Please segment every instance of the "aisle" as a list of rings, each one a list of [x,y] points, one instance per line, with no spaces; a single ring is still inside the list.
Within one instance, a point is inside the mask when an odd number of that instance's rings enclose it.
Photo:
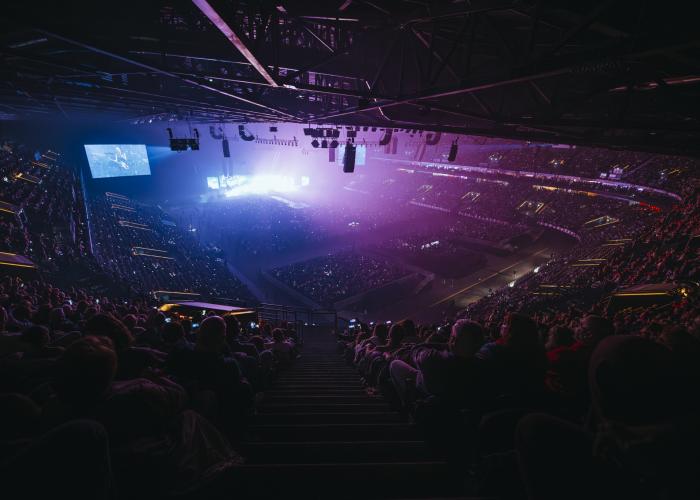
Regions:
[[[244,466],[248,498],[292,497],[311,499],[359,498],[432,498],[458,495],[462,488],[462,472],[450,470],[449,466],[435,457],[404,417],[389,408],[381,397],[367,395],[355,370],[344,362],[338,353],[336,342],[332,334],[319,332],[306,335],[303,355],[265,394],[265,399],[251,429],[251,438],[242,453],[248,457],[248,464]]]

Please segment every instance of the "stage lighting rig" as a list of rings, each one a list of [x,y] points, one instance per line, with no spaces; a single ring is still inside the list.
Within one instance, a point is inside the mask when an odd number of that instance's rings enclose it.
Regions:
[[[338,143],[337,139],[340,137],[340,130],[336,128],[304,128],[304,135],[314,137],[310,145],[314,148],[338,148]],[[329,137],[332,141],[327,141]]]

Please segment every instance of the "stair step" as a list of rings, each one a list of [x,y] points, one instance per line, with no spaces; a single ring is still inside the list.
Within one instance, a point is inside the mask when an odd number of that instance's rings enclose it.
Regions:
[[[260,406],[260,413],[285,412],[310,412],[333,413],[342,413],[353,412],[360,413],[375,412],[389,408],[387,403],[380,400],[374,401],[370,400],[363,403],[353,403],[349,404],[341,403],[280,403],[275,400],[268,402],[264,401]]]
[[[367,395],[361,396],[335,395],[328,394],[322,395],[274,395],[274,402],[294,404],[292,403],[344,403],[348,404],[357,403],[364,403],[374,401],[382,401],[382,398],[373,398]],[[273,400],[271,396],[269,400]]]
[[[311,382],[319,384],[323,383],[326,384],[334,384],[332,383],[343,384],[360,383],[360,379],[356,374],[351,376],[341,377],[307,377],[303,376],[293,377],[286,377],[281,378],[276,382],[279,384],[286,384],[309,383]]]
[[[352,381],[348,380],[343,382],[330,382],[323,380],[313,380],[301,381],[295,380],[291,382],[286,381],[284,382],[278,382],[270,388],[273,389],[326,389],[330,388],[339,389],[362,389],[362,385],[358,380]]]
[[[423,441],[327,441],[325,442],[270,442],[250,443],[242,449],[242,453],[250,463],[281,463],[300,464],[312,462],[339,463],[366,462],[409,462],[425,460],[430,460],[435,455]]]
[[[298,497],[317,499],[326,498],[341,499],[402,497],[413,498],[429,495],[433,496],[458,495],[464,492],[464,474],[460,474],[444,462],[425,462],[366,463],[317,463],[295,464],[255,464],[245,465],[232,469],[231,473],[236,479],[237,491],[245,491],[248,498],[294,498]]]
[[[365,389],[359,388],[346,388],[327,387],[323,388],[273,388],[265,392],[266,396],[272,398],[281,395],[335,395],[358,396],[366,395]]]
[[[250,430],[251,434],[258,437],[257,441],[327,441],[350,440],[374,440],[378,439],[389,440],[395,439],[402,440],[409,440],[415,436],[415,430],[410,424],[381,423],[377,424],[271,424],[251,425]]]
[[[404,423],[406,420],[397,413],[388,411],[382,412],[373,412],[356,413],[322,412],[287,412],[261,413],[256,416],[255,421],[258,424],[278,424],[278,425],[302,423],[307,424],[319,423],[320,424],[362,424],[385,423]]]
[[[333,375],[353,375],[357,376],[357,371],[346,367],[339,367],[335,366],[333,367],[323,368],[319,367],[309,368],[296,368],[291,369],[286,372],[289,375],[314,375],[318,374]]]

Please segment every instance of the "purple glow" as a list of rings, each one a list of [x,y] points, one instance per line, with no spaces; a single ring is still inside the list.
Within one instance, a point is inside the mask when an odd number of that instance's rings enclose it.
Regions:
[[[252,195],[266,195],[274,193],[288,193],[297,191],[299,187],[296,183],[294,178],[289,176],[275,175],[261,175],[249,176],[240,175],[224,178],[227,183],[221,184],[226,186],[225,196],[229,198]]]

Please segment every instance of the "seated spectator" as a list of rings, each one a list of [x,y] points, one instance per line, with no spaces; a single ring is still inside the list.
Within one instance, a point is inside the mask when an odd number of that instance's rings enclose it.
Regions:
[[[163,325],[161,332],[163,343],[162,342],[163,351],[169,354],[177,350],[193,350],[195,346],[186,339],[184,329],[181,323],[177,322],[170,322]]]
[[[561,347],[568,347],[575,344],[574,331],[567,327],[558,325],[550,328],[547,333],[547,337],[545,345],[545,349],[549,352]]]
[[[378,345],[371,349],[373,352],[382,353],[390,353],[395,351],[401,347],[405,336],[405,331],[403,325],[398,323],[392,325],[387,336],[387,342],[382,345]]]
[[[402,401],[406,404],[412,389],[417,389],[422,396],[434,396],[451,403],[462,405],[478,406],[480,398],[479,394],[483,384],[481,368],[482,361],[474,356],[483,345],[484,335],[483,328],[477,323],[466,320],[460,320],[454,324],[449,338],[447,351],[420,345],[413,349],[413,357],[415,361],[415,367],[401,360],[392,361],[390,367],[391,378]]]
[[[501,337],[494,342],[486,343],[476,355],[484,361],[484,367],[487,372],[488,390],[492,398],[500,398],[505,396],[516,401],[525,401],[531,396],[540,394],[544,388],[543,384],[547,363],[544,349],[539,340],[537,325],[531,318],[517,313],[508,313],[501,328]]]
[[[226,346],[226,323],[220,316],[210,316],[202,321],[197,337],[197,343],[194,350],[181,350],[173,351],[168,357],[166,365],[171,372],[186,386],[192,391],[213,391],[217,398],[221,414],[224,418],[223,425],[230,431],[232,426],[246,416],[252,404],[252,390],[243,377],[238,362],[233,358],[224,355]]]
[[[573,404],[583,410],[588,404],[589,387],[586,375],[591,354],[602,340],[614,334],[614,326],[610,320],[596,315],[588,315],[581,320],[576,335],[576,341],[569,346],[561,346],[551,350],[547,354],[549,365],[547,377],[547,384],[550,389],[571,400]]]
[[[28,328],[23,331],[20,338],[25,347],[24,354],[24,358],[55,358],[59,356],[63,353],[63,348],[59,347],[53,347],[49,346],[50,340],[49,330],[45,326],[36,325]]]
[[[700,490],[700,484],[691,469],[697,466],[696,452],[700,439],[696,424],[699,408],[687,405],[687,395],[678,390],[681,383],[669,351],[647,339],[625,335],[603,339],[592,354],[589,372],[593,407],[593,428],[587,429],[549,415],[533,414],[521,419],[516,434],[519,460],[529,498],[546,499],[561,498],[561,492],[566,489],[568,498],[579,499],[601,498],[605,499],[628,498],[696,498]],[[579,481],[583,474],[587,481]]]
[[[150,348],[133,346],[134,339],[126,326],[121,321],[108,314],[100,313],[91,317],[85,324],[84,330],[87,335],[105,336],[112,340],[116,352],[119,358],[116,377],[120,381],[139,377],[148,368],[160,366],[165,358],[164,353]]]
[[[241,341],[241,329],[240,324],[236,316],[230,314],[223,317],[226,323],[226,339],[228,347],[232,353],[240,352],[252,357],[257,358],[258,356],[258,351],[253,344]]]
[[[52,332],[62,332],[67,333],[75,330],[76,326],[70,321],[66,317],[64,309],[60,307],[51,309],[49,319],[49,326]]]
[[[147,372],[148,377],[116,382],[118,357],[109,338],[88,336],[71,344],[60,360],[56,384],[58,400],[52,414],[54,419],[93,418],[103,425],[109,437],[116,475],[121,481],[122,494],[130,493],[142,497],[147,493],[158,496],[185,492],[197,487],[227,467],[239,463],[240,459],[221,435],[207,422],[194,412],[184,411],[187,395],[182,387],[154,371]]]
[[[266,348],[270,350],[278,361],[282,363],[289,363],[296,355],[294,344],[286,339],[284,330],[276,327],[272,332],[272,342],[266,344]]]

